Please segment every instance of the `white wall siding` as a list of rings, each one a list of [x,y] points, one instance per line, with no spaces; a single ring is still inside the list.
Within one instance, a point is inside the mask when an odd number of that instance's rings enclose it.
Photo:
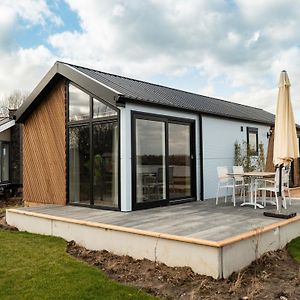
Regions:
[[[134,111],[143,112],[151,114],[155,114],[163,116],[169,116],[173,117],[190,119],[195,120],[195,133],[196,141],[195,139],[196,149],[196,179],[197,199],[200,200],[200,155],[199,126],[199,118],[198,114],[193,114],[160,108],[156,108],[143,105],[138,105],[127,103],[125,107],[120,107],[120,116],[121,120],[120,125],[121,126],[120,131],[121,137],[120,141],[121,143],[120,147],[121,169],[121,211],[132,211],[132,161],[131,153],[132,155],[131,124],[131,112]]]
[[[270,127],[265,125],[261,125],[254,123],[250,123],[246,122],[207,116],[203,116],[202,119],[203,145],[203,163],[204,167],[203,171],[204,189],[204,199],[214,198],[216,196],[217,182],[218,182],[217,175],[217,166],[228,166],[230,171],[232,171],[232,167],[234,163],[234,142],[242,143],[247,140],[247,127],[253,127],[258,129],[258,142],[264,144],[264,150],[266,156],[268,144],[267,133]],[[243,133],[241,130],[241,126],[243,126]]]
[[[120,185],[121,193],[120,191],[121,203],[121,211],[132,211],[132,204],[131,200],[132,196],[131,191],[131,149],[131,117],[130,110],[122,107],[120,109],[120,174]]]

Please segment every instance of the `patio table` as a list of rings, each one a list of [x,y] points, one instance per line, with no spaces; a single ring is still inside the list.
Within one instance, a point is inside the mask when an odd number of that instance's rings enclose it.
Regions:
[[[232,176],[234,179],[234,176],[238,176],[249,177],[250,179],[250,196],[249,201],[247,201],[241,204],[241,206],[245,206],[247,205],[251,206],[255,206],[255,204],[253,194],[255,182],[256,177],[257,178],[268,178],[273,177],[275,176],[275,172],[264,172],[252,171],[254,172],[235,173],[229,173],[226,175]],[[264,206],[260,204],[257,203],[256,206],[259,208],[264,208]]]

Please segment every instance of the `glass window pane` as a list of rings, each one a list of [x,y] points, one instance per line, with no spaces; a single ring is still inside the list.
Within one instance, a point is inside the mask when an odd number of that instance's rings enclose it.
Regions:
[[[257,133],[251,132],[249,132],[248,141],[249,139],[249,144],[251,152],[255,154],[257,151]]]
[[[191,166],[190,159],[191,155],[190,134],[190,125],[179,124],[175,124],[169,123],[168,127],[169,143],[169,198],[178,198],[191,196]]]
[[[79,203],[90,204],[90,149],[89,130],[89,126],[79,126],[81,127],[69,128],[69,201],[73,203]]]
[[[116,122],[112,122],[108,123],[95,124],[93,127],[93,147],[94,163],[93,186],[94,205],[102,206],[117,207],[118,205],[118,127]]]
[[[98,118],[102,117],[111,116],[117,115],[117,112],[108,106],[96,99],[93,99],[93,118]]]
[[[2,181],[9,181],[9,144],[3,143],[2,146],[2,160],[1,164],[2,170]]]
[[[90,115],[90,96],[82,91],[71,84],[69,84],[69,121],[77,121],[82,120],[89,119]]]
[[[165,150],[165,122],[137,119],[136,120],[136,202],[139,203],[148,202],[166,199],[166,193]]]

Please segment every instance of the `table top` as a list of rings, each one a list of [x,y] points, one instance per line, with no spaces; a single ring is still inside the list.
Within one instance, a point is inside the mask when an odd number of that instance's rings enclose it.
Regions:
[[[245,176],[252,177],[250,176],[257,177],[271,177],[275,176],[275,172],[264,172],[254,171],[252,172],[236,173],[227,173],[227,175],[234,176]]]

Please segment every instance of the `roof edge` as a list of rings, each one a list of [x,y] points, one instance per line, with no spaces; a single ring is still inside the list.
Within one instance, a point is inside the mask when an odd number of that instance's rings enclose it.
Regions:
[[[21,122],[23,121],[23,117],[26,112],[38,96],[44,89],[46,86],[54,77],[58,72],[58,62],[55,62],[55,63],[42,79],[34,89],[29,95],[21,106],[16,112],[15,114],[16,120],[16,122]]]
[[[120,106],[124,106],[127,103],[133,103],[133,104],[149,106],[156,107],[169,108],[169,109],[182,111],[182,110],[186,112],[191,113],[198,115],[202,115],[215,117],[227,119],[231,119],[239,121],[245,121],[268,126],[274,126],[275,122],[270,122],[266,121],[266,122],[256,120],[249,118],[241,118],[230,115],[225,115],[227,114],[222,115],[218,113],[216,113],[205,111],[199,111],[191,109],[168,104],[168,105],[160,103],[150,102],[146,102],[141,99],[137,98],[131,98],[127,96],[120,96],[117,100],[116,104]],[[296,124],[296,125],[300,130],[300,125]],[[270,113],[269,112],[262,109],[260,110],[262,110],[268,113]]]
[[[116,98],[122,94],[119,92],[95,80],[89,76],[77,70],[71,66],[67,64],[62,62],[56,61],[54,64],[30,94],[25,101],[17,111],[15,115],[16,117],[16,121],[21,123],[25,121],[29,116],[32,110],[40,103],[40,99],[43,92],[51,83],[55,82],[59,77],[63,77],[75,83],[79,86],[88,91],[92,93],[96,96],[100,98],[104,99],[114,106],[116,106]]]
[[[15,120],[9,119],[7,122],[1,125],[0,126],[0,132],[2,132],[14,126],[15,124]]]

